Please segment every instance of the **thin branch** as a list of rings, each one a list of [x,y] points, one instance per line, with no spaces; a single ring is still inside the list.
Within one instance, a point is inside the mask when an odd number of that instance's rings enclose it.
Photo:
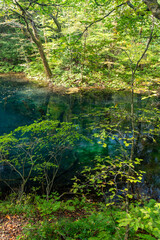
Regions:
[[[85,29],[80,35],[80,37],[76,40],[75,44],[79,41],[84,34],[90,27],[96,23],[100,22],[101,21],[110,15],[118,8],[126,4],[127,4],[128,0],[127,2],[125,2],[121,4],[118,5],[108,13],[106,15],[99,19],[95,21],[88,25]]]
[[[61,31],[61,25],[58,20],[57,17],[56,17],[52,14],[50,14],[50,16],[53,20],[56,26],[57,26],[57,30],[56,31],[60,33]]]
[[[138,10],[134,7],[133,3],[132,5],[130,1],[127,1],[127,5],[135,11],[136,11]]]
[[[38,28],[43,29],[48,28],[53,31],[58,32],[58,29],[51,27],[53,26],[46,25],[40,26],[42,25],[38,25]]]
[[[154,23],[152,26],[150,35],[147,42],[146,47],[144,50],[144,51],[139,59],[136,64],[135,68],[133,70],[133,62],[128,53],[125,49],[119,48],[123,51],[124,51],[128,58],[130,63],[130,68],[132,71],[132,75],[134,76],[137,70],[139,64],[145,55],[148,50],[148,49],[153,37]]]
[[[49,3],[51,4],[43,3],[39,3],[38,0],[30,0],[30,4],[33,5],[31,4],[36,4],[43,7],[47,7],[51,6],[55,7],[64,6],[66,5],[67,1],[65,3],[61,4],[53,4]]]
[[[151,32],[148,40],[147,43],[146,47],[143,53],[137,62],[136,66],[133,72],[133,74],[134,76],[137,69],[139,64],[145,55],[148,50],[148,49],[153,37],[154,26],[154,22],[151,29]]]
[[[20,179],[24,180],[24,178],[20,171],[17,169],[16,168],[14,165],[14,162],[13,164],[8,160],[4,160],[6,164],[7,164],[12,168],[13,168],[14,171],[18,173],[18,175],[22,178]]]
[[[13,193],[16,193],[16,191],[14,191],[14,190],[7,181],[3,180],[0,181],[2,181],[10,188]]]
[[[107,1],[105,4],[100,4],[96,1],[98,0],[94,0],[97,6],[104,6],[108,5],[111,1],[112,0]]]
[[[130,63],[130,68],[132,71],[133,73],[133,67],[132,69],[133,63],[133,62],[128,53],[125,49],[121,48],[119,48],[123,51],[124,51],[128,58]]]

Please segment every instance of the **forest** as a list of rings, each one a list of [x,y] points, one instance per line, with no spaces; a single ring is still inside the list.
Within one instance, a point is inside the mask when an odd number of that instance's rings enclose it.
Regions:
[[[111,240],[153,240],[160,239],[160,61],[160,31],[159,27],[160,15],[160,0],[71,0],[0,0],[0,7],[0,235],[0,239],[51,240],[94,240],[98,239]]]

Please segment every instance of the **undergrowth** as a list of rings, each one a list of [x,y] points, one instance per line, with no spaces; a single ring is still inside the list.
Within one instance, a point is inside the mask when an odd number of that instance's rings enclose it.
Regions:
[[[99,202],[94,202],[91,200],[84,197],[80,198],[75,197],[64,201],[59,199],[56,195],[52,195],[48,201],[43,197],[36,196],[34,200],[31,197],[25,196],[22,202],[11,201],[11,200],[1,202],[0,212],[1,216],[12,215],[21,215],[21,213],[28,223],[23,229],[22,234],[16,238],[18,239],[33,240],[45,239],[50,240],[56,239],[55,240],[65,239],[70,240],[75,239],[88,240],[104,239],[108,240],[113,239],[113,240],[124,239],[126,226],[129,225],[129,239],[134,240],[147,239],[151,240],[160,239],[160,221],[159,217],[160,213],[160,203],[158,203],[154,200],[141,204],[139,202],[130,204],[130,210],[127,214],[123,205],[111,206],[106,207],[105,203]]]

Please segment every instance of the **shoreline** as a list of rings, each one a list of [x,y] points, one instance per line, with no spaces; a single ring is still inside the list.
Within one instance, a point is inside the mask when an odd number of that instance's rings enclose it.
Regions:
[[[40,87],[46,87],[55,92],[61,93],[64,94],[74,94],[83,91],[97,90],[98,91],[103,90],[115,92],[122,91],[131,92],[131,87],[129,86],[126,88],[119,88],[118,86],[114,88],[105,86],[104,85],[100,86],[97,86],[96,84],[92,86],[79,86],[67,87],[63,85],[55,85],[54,83],[47,79],[38,81],[38,80],[31,77],[27,77],[25,73],[23,72],[19,73],[12,72],[8,73],[0,73],[0,78],[4,78],[3,77],[10,81],[25,82],[36,84]],[[148,97],[156,96],[160,96],[160,85],[159,88],[155,90],[143,89],[141,85],[140,87],[135,87],[134,89],[134,93],[136,94],[151,95]]]

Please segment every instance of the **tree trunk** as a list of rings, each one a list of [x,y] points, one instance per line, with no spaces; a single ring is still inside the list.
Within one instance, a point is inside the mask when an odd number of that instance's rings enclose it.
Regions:
[[[43,63],[44,69],[47,77],[50,78],[52,77],[52,73],[50,68],[45,54],[43,48],[42,44],[39,40],[39,42],[35,42],[36,46],[37,45],[40,55],[41,59]]]
[[[42,43],[41,42],[39,35],[38,35],[36,27],[33,21],[31,22],[32,30],[29,26],[27,19],[25,17],[26,26],[27,24],[27,29],[34,43],[36,44],[39,51],[40,55],[44,68],[45,72],[47,77],[50,78],[52,77],[52,73],[48,63],[48,61],[45,54]]]
[[[143,0],[143,2],[147,5],[148,9],[152,12],[153,16],[160,20],[160,5],[157,0]]]
[[[31,38],[36,45],[39,51],[40,55],[44,68],[47,78],[51,78],[52,77],[52,73],[48,63],[48,61],[45,54],[41,40],[38,33],[37,29],[33,20],[29,14],[27,14],[27,11],[18,3],[20,2],[15,1],[16,4],[19,9],[21,10],[22,14],[17,14],[19,15],[23,18],[26,24],[26,27],[29,34]]]

